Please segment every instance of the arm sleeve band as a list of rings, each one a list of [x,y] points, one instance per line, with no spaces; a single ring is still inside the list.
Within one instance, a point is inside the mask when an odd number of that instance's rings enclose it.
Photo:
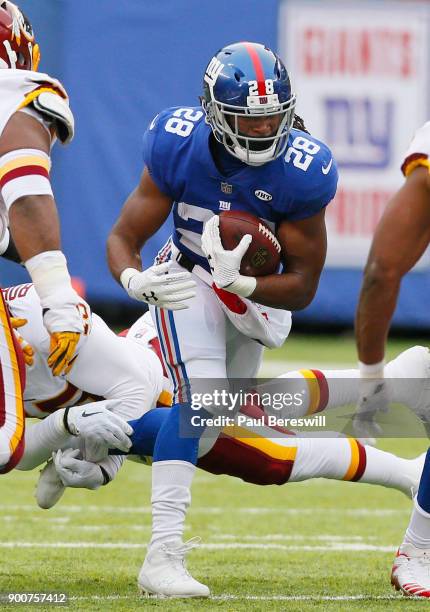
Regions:
[[[0,190],[7,209],[18,199],[25,196],[48,195],[53,196],[52,188],[50,183],[49,174],[51,164],[49,156],[44,152],[40,150],[30,149],[21,149],[15,151],[9,152],[0,157]]]

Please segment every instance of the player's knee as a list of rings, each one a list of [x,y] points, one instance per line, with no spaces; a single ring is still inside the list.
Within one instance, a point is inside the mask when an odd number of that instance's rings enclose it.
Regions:
[[[380,259],[374,258],[375,259],[370,259],[365,269],[363,285],[366,287],[374,285],[385,285],[395,283],[397,283],[401,277],[398,266],[393,265]]]
[[[210,451],[199,459],[198,466],[207,471],[216,474],[225,474],[239,478],[249,483],[259,485],[284,485],[289,479],[293,464],[293,460],[285,460],[275,459],[243,443],[228,437],[220,437]]]
[[[249,477],[246,481],[254,484],[263,485],[283,485],[288,481],[291,471],[291,465],[285,461],[275,460],[267,456],[260,460],[255,471],[251,473]]]
[[[6,448],[5,444],[6,436],[3,436],[4,440],[0,442],[0,474],[4,474],[9,472],[16,467],[22,458],[24,453],[25,445],[25,439],[23,435],[14,450],[11,450],[10,445],[7,439],[7,444],[8,448],[6,453]],[[0,436],[1,441],[2,436]]]
[[[3,470],[10,460],[12,455],[10,444],[8,437],[0,429],[0,470]]]

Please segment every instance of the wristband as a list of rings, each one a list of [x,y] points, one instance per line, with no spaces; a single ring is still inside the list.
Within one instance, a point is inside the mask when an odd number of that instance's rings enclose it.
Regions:
[[[23,265],[23,263],[20,255],[13,240],[12,236],[9,236],[9,243],[6,249],[2,254],[1,257],[10,261],[12,261],[21,265]]]
[[[66,289],[72,290],[70,275],[68,271],[66,258],[60,250],[46,251],[38,254],[29,259],[25,262],[25,266],[31,277],[33,283],[41,301],[42,302],[59,291]]]
[[[5,255],[3,254],[7,251],[10,241],[10,233],[8,227],[4,228],[4,232],[2,237],[0,241],[0,255]]]
[[[254,291],[256,287],[257,281],[256,277],[252,277],[241,275],[239,275],[238,278],[227,286],[223,287],[226,291],[233,293],[242,297],[247,297],[251,295]]]
[[[105,468],[100,465],[99,466],[103,476],[103,481],[102,486],[108,485],[111,480]]]
[[[132,277],[140,273],[137,269],[131,268],[125,268],[121,273],[120,277],[120,281],[125,290],[128,292],[129,287],[129,283]]]
[[[384,359],[379,362],[374,364],[366,364],[360,361],[358,362],[360,374],[362,378],[372,378],[376,379],[380,378],[384,378],[384,371],[385,361]]]
[[[71,430],[68,423],[68,413],[71,407],[66,407],[68,408],[65,408],[63,416],[63,424],[66,431],[71,435],[76,436]]]

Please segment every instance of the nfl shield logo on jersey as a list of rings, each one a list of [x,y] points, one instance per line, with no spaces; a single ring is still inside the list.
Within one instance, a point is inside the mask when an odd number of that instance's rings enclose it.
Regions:
[[[221,191],[226,194],[232,194],[232,185],[229,184],[225,182],[221,182]]]

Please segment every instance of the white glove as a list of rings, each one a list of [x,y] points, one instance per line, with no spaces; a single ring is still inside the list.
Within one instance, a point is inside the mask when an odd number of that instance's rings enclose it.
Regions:
[[[196,284],[192,278],[190,272],[186,271],[176,272],[170,273],[171,262],[167,262],[159,265],[155,265],[141,272],[132,268],[126,268],[121,274],[121,282],[130,297],[139,301],[142,301],[152,305],[170,310],[181,310],[190,307],[183,302],[192,298],[196,295],[194,288]]]
[[[83,440],[85,447],[85,459],[96,460],[106,455],[109,448],[116,448],[127,453],[132,444],[129,437],[133,432],[132,427],[123,419],[112,412],[120,406],[120,400],[105,400],[65,409],[64,418],[65,428],[73,435],[80,436]]]
[[[81,298],[75,290],[70,286],[58,290],[47,297],[41,299],[41,305],[43,313],[44,324],[50,334],[57,332],[68,331],[88,335],[91,324],[91,310],[86,301]]]
[[[50,353],[48,357],[48,364],[54,376],[65,374],[69,372],[77,355],[78,350],[90,332],[91,326],[91,311],[89,306],[72,287],[65,257],[61,251],[47,251],[38,254],[26,261],[25,265],[32,279],[41,303],[44,324],[51,337]]]
[[[256,286],[256,278],[244,276],[240,274],[240,268],[242,259],[252,241],[252,236],[249,234],[244,235],[238,245],[232,250],[226,250],[222,245],[219,230],[219,216],[215,215],[205,224],[201,241],[202,249],[208,260],[214,282],[218,287],[247,298],[254,290]]]
[[[41,301],[44,324],[51,337],[50,352],[47,360],[54,376],[69,373],[80,348],[90,332],[91,328],[91,310],[88,304],[70,287],[67,291],[63,289]]]
[[[52,455],[57,473],[65,487],[80,488],[85,488],[93,490],[97,489],[105,483],[105,479],[102,471],[99,465],[79,458],[80,453],[79,449],[72,449],[70,448],[63,451],[59,450]]]
[[[377,438],[381,436],[382,430],[379,424],[375,422],[375,417],[378,412],[387,412],[389,402],[386,382],[383,380],[383,362],[370,367],[360,363],[359,366],[361,374],[361,378],[359,386],[359,398],[357,403],[356,412],[353,418],[353,428],[355,435],[365,443],[370,445],[375,446]]]

